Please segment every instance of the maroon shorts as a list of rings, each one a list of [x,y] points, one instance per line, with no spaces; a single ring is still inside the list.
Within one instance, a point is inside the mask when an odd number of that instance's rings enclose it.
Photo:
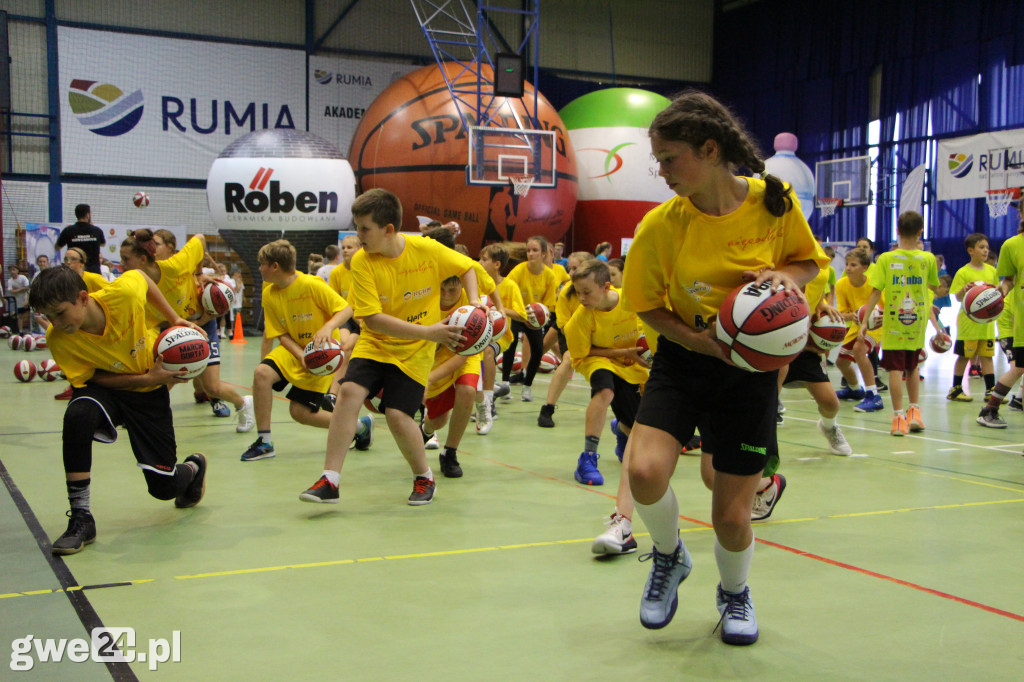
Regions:
[[[880,364],[883,368],[889,371],[898,371],[907,372],[914,371],[918,366],[920,359],[920,350],[893,350],[883,349]]]

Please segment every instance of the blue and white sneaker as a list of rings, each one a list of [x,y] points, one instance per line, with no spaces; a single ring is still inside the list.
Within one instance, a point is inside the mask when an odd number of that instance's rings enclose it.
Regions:
[[[367,426],[366,432],[362,435],[356,435],[354,439],[354,446],[356,450],[364,451],[369,449],[373,442],[374,421],[369,415],[365,415],[359,418],[359,422]]]
[[[231,410],[223,400],[219,399],[215,399],[211,401],[212,412],[215,417],[224,418],[231,416]]]
[[[254,461],[267,458],[272,458],[276,456],[273,444],[264,442],[262,437],[258,437],[254,443],[250,445],[240,458],[242,462]]]
[[[628,441],[628,434],[622,433],[619,429],[619,420],[613,418],[610,425],[611,431],[616,436],[616,442],[615,453],[619,461],[622,462],[627,441]]]
[[[641,556],[639,561],[654,560],[645,588],[641,602],[640,613],[641,624],[647,629],[659,629],[665,627],[672,620],[678,604],[677,586],[691,573],[692,560],[683,542],[680,540],[676,551],[670,554],[663,554],[653,547],[652,552]]]
[[[721,627],[721,638],[724,643],[735,645],[749,645],[757,641],[759,633],[749,587],[745,587],[742,593],[736,594],[725,592],[719,583],[717,587],[717,594],[716,603],[721,616],[719,623]]]
[[[872,392],[866,396],[863,400],[854,406],[854,411],[863,413],[879,411],[884,408],[884,404],[883,400],[879,395]]]
[[[852,389],[848,387],[843,387],[836,392],[839,400],[863,400],[865,396],[865,392],[863,388]]]
[[[575,479],[582,484],[587,485],[599,486],[604,484],[604,479],[597,466],[597,461],[600,457],[596,452],[588,451],[583,451],[579,457],[577,467],[574,473]]]

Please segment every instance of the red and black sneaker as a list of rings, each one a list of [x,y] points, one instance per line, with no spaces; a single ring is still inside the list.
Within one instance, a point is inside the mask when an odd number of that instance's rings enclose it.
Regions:
[[[316,503],[322,503],[337,504],[339,501],[339,487],[334,485],[328,480],[326,476],[322,476],[308,489],[299,495],[301,501]]]
[[[414,489],[408,500],[408,505],[422,505],[429,504],[432,500],[435,490],[435,480],[423,476],[417,476],[414,481]]]

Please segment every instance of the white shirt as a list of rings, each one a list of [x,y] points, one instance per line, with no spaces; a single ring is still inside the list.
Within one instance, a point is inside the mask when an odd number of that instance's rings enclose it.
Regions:
[[[315,274],[326,282],[329,282],[330,272],[335,268],[337,264],[327,263],[319,268]]]
[[[16,278],[9,278],[8,283],[8,289],[9,291],[15,288],[28,287],[30,283],[27,277],[20,273]],[[16,305],[19,309],[27,306],[29,292],[26,290],[19,293],[12,293],[16,300]]]

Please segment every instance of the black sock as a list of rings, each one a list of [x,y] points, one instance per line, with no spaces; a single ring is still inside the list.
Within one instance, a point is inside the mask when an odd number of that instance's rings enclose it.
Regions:
[[[585,436],[585,451],[597,453],[600,436]]]

